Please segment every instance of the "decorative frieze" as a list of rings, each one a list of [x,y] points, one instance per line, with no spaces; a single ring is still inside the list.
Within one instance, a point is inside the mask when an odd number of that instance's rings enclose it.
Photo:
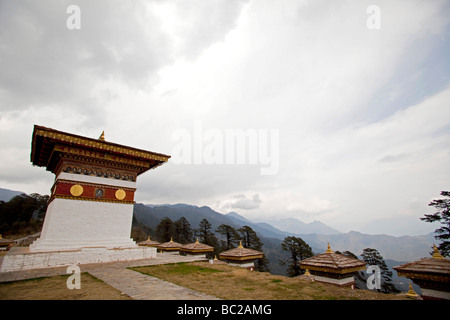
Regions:
[[[130,203],[134,204],[134,193],[136,189],[101,184],[81,182],[76,182],[69,180],[57,179],[52,189],[52,194],[49,201],[51,202],[54,198],[60,198],[76,200],[95,201]]]

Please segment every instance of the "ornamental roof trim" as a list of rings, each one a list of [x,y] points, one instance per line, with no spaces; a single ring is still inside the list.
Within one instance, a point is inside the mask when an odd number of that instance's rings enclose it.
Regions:
[[[105,155],[120,156],[142,161],[155,163],[154,167],[168,161],[169,155],[139,149],[110,142],[104,140],[85,137],[78,135],[60,131],[51,128],[35,125],[32,138],[32,149],[30,159],[33,164],[39,166],[47,166],[48,162],[52,155],[53,147],[57,145],[63,145],[75,148],[82,148],[97,152],[105,153]]]
[[[158,248],[165,249],[180,249],[182,245],[183,244],[177,243],[179,242],[174,242],[172,238],[170,238],[172,239],[168,242],[163,243],[159,245],[158,244]]]
[[[326,252],[300,261],[299,263],[301,268],[304,269],[323,271],[334,273],[343,273],[356,271],[364,269],[366,266],[366,262],[357,259],[333,252],[328,243],[328,248]]]
[[[263,252],[248,248],[244,248],[240,242],[239,246],[240,247],[227,250],[219,254],[220,258],[229,259],[247,260],[248,259],[258,259],[263,257]]]
[[[182,251],[195,252],[209,252],[214,250],[214,247],[211,246],[203,243],[200,243],[197,238],[196,242],[187,244],[181,246],[180,250]]]
[[[392,267],[398,272],[404,273],[406,272],[411,273],[432,274],[436,274],[445,275],[450,278],[450,259],[446,258],[440,258],[438,259],[431,257],[428,258],[424,258],[411,262],[398,266]]]
[[[149,239],[151,238],[149,236],[148,239],[144,241],[139,242],[138,245],[147,246],[156,246],[161,244],[160,242]]]

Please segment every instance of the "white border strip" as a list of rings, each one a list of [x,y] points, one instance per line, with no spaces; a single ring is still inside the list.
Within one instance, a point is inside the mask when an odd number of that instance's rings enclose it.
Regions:
[[[108,178],[92,176],[80,174],[76,174],[70,173],[62,172],[56,177],[55,181],[59,179],[75,181],[90,183],[100,184],[119,187],[132,188],[136,189],[138,183],[131,181],[124,181],[124,180]]]

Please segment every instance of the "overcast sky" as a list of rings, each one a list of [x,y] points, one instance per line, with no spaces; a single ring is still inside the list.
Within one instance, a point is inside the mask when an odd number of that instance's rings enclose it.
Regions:
[[[354,1],[320,0],[270,1],[266,0],[90,1],[0,1],[0,187],[32,193],[48,194],[54,178],[52,174],[30,163],[31,134],[35,124],[96,139],[104,129],[107,141],[171,155],[168,163],[138,177],[137,202],[206,205],[222,213],[234,211],[252,220],[294,217],[306,222],[319,220],[344,232],[355,230],[367,233],[424,234],[437,228],[418,219],[434,210],[427,204],[450,186],[450,2],[437,0]],[[246,158],[242,161],[225,161],[231,150],[226,147],[228,134],[239,130],[256,135],[257,143],[248,141]],[[269,174],[262,172],[271,166]]]

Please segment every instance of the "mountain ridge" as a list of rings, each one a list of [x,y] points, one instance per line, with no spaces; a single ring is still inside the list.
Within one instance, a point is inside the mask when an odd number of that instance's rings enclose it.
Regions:
[[[7,202],[15,196],[25,193],[23,192],[17,191],[8,189],[0,188],[0,201],[4,201]]]
[[[325,234],[341,234],[344,233],[331,227],[320,221],[316,220],[312,222],[308,223],[303,222],[295,218],[282,218],[284,219],[272,220],[274,219],[268,220],[260,220],[270,224],[280,230],[297,234],[306,234],[310,233]]]
[[[201,220],[205,217],[211,224],[214,232],[220,224],[227,224],[235,228],[239,228],[245,225],[249,226],[261,237],[272,243],[280,243],[288,236],[296,236],[301,238],[312,247],[314,252],[321,253],[325,251],[329,242],[333,251],[350,251],[359,256],[364,249],[369,247],[377,249],[384,258],[399,261],[410,261],[429,256],[434,240],[433,233],[417,236],[397,236],[378,234],[374,235],[366,234],[356,231],[351,231],[347,233],[322,234],[314,233],[296,233],[283,231],[266,222],[254,222],[234,212],[223,214],[215,211],[209,207],[205,206],[201,207],[189,205],[184,205],[154,206],[135,203],[135,218],[155,229],[159,220],[167,216],[174,221],[184,216],[191,224],[192,228],[196,228]],[[264,243],[263,239],[260,240]]]
[[[333,251],[343,251],[348,250],[357,255],[361,254],[363,249],[369,247],[377,249],[384,258],[399,261],[411,261],[429,256],[433,243],[437,243],[432,233],[416,236],[405,235],[401,236],[396,236],[380,234],[365,234],[358,231],[351,231],[347,233],[342,233],[322,223],[318,224],[321,227],[326,226],[329,233],[314,233],[315,229],[296,229],[301,232],[290,232],[284,231],[267,222],[254,222],[234,212],[224,214],[217,212],[206,206],[201,207],[182,203],[156,205],[150,204],[134,203],[134,218],[154,230],[162,218],[167,217],[173,220],[177,220],[183,216],[188,220],[193,229],[197,228],[201,220],[205,217],[211,224],[214,232],[220,224],[227,224],[237,229],[245,225],[249,226],[260,236],[262,243],[266,242],[266,247],[271,246],[271,250],[281,252],[280,245],[286,236],[296,236],[301,238],[310,245],[315,253],[321,253],[325,251],[329,242]],[[9,198],[24,192],[5,189],[0,189]],[[309,225],[298,220],[299,225]],[[330,233],[336,231],[338,233]]]

